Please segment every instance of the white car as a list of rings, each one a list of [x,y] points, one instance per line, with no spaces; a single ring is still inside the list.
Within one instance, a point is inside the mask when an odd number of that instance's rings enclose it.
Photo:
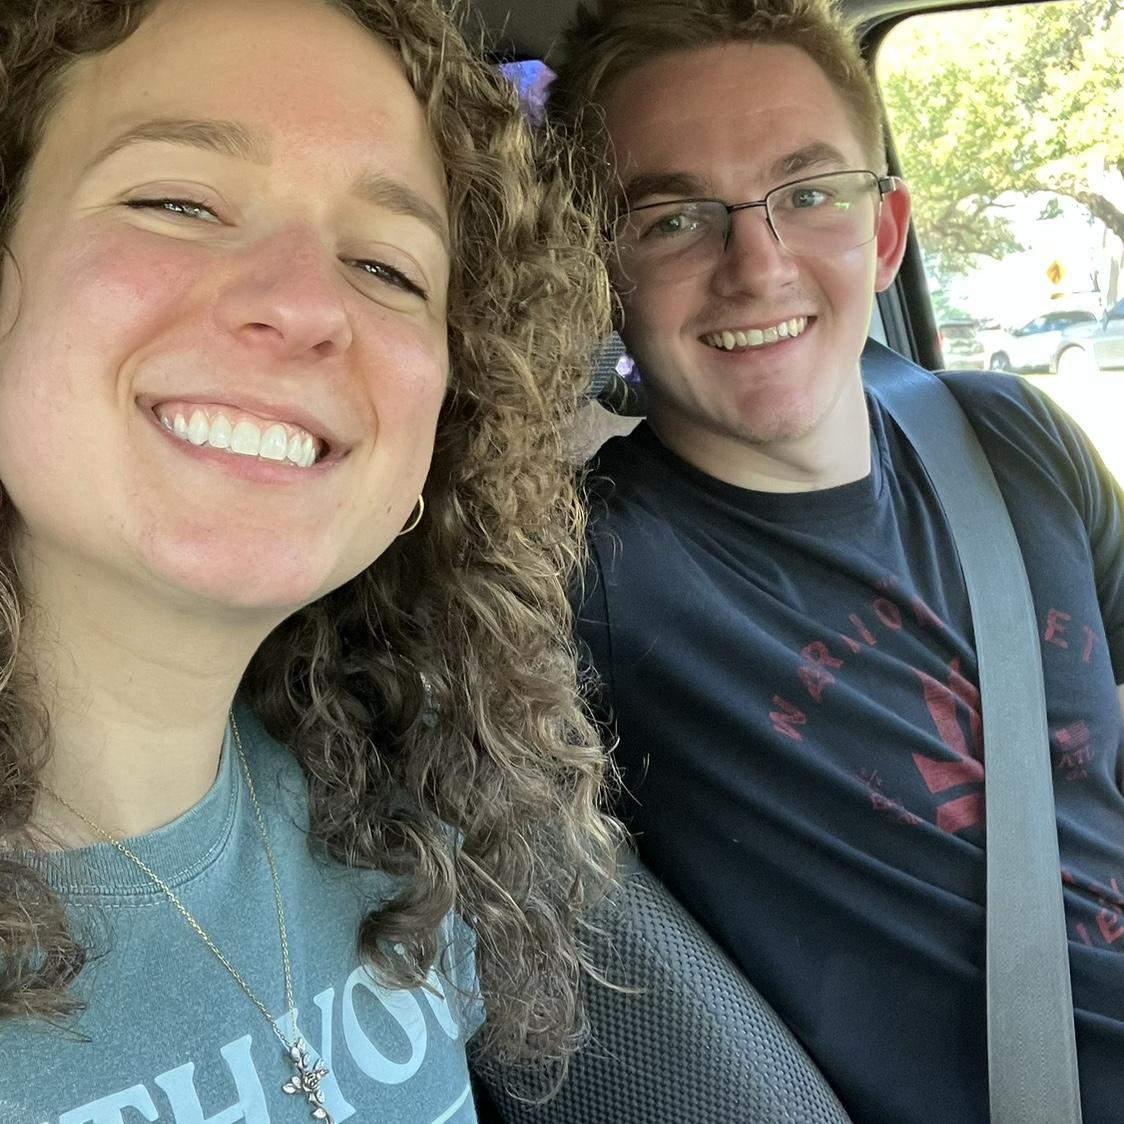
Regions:
[[[1018,328],[992,339],[988,367],[993,370],[1022,372],[1031,371],[1050,371],[1063,330],[1078,324],[1096,322],[1097,318],[1092,312],[1080,309],[1056,310],[1040,315]]]

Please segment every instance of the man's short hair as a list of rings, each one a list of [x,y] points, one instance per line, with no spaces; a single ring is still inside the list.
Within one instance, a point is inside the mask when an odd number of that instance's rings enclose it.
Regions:
[[[602,106],[609,91],[624,75],[665,53],[738,43],[788,45],[802,50],[822,69],[843,100],[862,148],[876,170],[883,170],[885,160],[881,110],[872,78],[861,56],[852,28],[843,19],[836,0],[598,0],[582,4],[563,38],[558,75],[550,90],[550,114],[557,120],[585,132],[590,127],[589,110]]]

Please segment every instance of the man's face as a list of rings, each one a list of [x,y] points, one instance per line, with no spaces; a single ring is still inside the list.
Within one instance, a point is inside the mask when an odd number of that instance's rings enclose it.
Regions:
[[[752,446],[756,454],[814,447],[813,459],[838,455],[835,445],[868,441],[857,362],[867,334],[874,291],[889,284],[900,260],[909,202],[903,191],[891,193],[883,203],[877,240],[850,250],[817,256],[793,256],[780,246],[768,228],[762,207],[735,213],[728,247],[702,274],[668,280],[655,271],[616,276],[623,307],[622,336],[644,375],[652,424],[671,447],[704,470],[713,471],[715,462]],[[626,75],[610,89],[605,102],[606,120],[630,206],[699,196],[735,203],[762,199],[772,188],[804,176],[871,167],[840,96],[810,56],[791,46],[732,44],[662,56]],[[794,321],[799,334],[754,346],[751,341],[772,339],[771,328]],[[746,345],[718,346],[726,333],[744,333]]]
[[[74,67],[32,167],[0,294],[0,478],[24,525],[26,558],[61,581],[94,573],[195,609],[201,599],[228,609],[279,616],[340,584],[371,563],[406,522],[425,478],[447,377],[446,293],[448,277],[444,175],[420,106],[392,53],[341,13],[306,0],[165,0],[128,41]]]

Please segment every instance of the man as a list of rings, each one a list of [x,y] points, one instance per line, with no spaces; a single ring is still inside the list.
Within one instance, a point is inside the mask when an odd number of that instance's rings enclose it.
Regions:
[[[614,263],[624,339],[645,380],[648,422],[604,447],[594,472],[593,562],[577,627],[602,683],[602,703],[618,734],[629,816],[642,854],[787,1020],[859,1122],[973,1124],[987,1119],[984,965],[984,757],[969,607],[947,525],[922,469],[892,420],[863,393],[859,364],[875,292],[890,286],[903,254],[910,207],[905,185],[886,175],[878,102],[854,42],[821,0],[604,0],[572,27],[552,104],[557,115],[605,130],[624,192]],[[947,380],[978,432],[1011,510],[1035,597],[1045,675],[1086,1122],[1117,1121],[1124,1096],[1124,800],[1120,795],[1124,698],[1124,498],[1075,426],[1021,380],[967,373]]]

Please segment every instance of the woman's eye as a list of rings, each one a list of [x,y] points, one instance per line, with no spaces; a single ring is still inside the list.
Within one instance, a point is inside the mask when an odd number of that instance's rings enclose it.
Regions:
[[[352,263],[369,276],[393,288],[409,293],[428,302],[429,296],[424,288],[412,280],[401,271],[383,262],[372,260],[357,260]]]
[[[126,204],[130,209],[161,211],[186,218],[215,223],[220,221],[214,210],[207,205],[194,200],[174,198],[158,198],[154,199],[129,199]]]

